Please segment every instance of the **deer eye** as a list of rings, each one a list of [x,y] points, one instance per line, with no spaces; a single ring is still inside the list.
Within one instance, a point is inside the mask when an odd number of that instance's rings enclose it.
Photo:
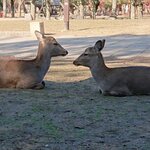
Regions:
[[[84,53],[84,56],[88,56],[88,54],[86,53]]]
[[[57,46],[59,44],[57,43],[53,43],[53,45]]]

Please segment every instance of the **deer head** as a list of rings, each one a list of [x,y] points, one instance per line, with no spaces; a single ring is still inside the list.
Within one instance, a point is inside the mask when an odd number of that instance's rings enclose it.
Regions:
[[[74,65],[79,66],[81,65],[82,66],[90,67],[91,68],[94,64],[98,58],[101,58],[103,62],[103,58],[101,54],[101,51],[104,47],[105,43],[105,39],[102,40],[98,40],[93,47],[89,47],[76,59],[73,63]]]
[[[48,37],[41,33],[42,32],[36,31],[35,30],[35,34],[40,43],[41,47],[48,52],[45,53],[50,54],[51,57],[62,56],[66,56],[68,53],[56,40],[55,38],[50,36]]]

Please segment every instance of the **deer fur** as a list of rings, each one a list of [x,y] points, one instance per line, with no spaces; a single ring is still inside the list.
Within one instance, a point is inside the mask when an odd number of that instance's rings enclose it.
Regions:
[[[35,58],[31,60],[19,60],[11,58],[9,59],[0,59],[0,88],[10,88],[29,89],[43,89],[45,86],[43,79],[48,70],[50,66],[51,61],[51,57],[60,56],[64,56],[68,54],[68,52],[57,42],[55,38],[51,37],[45,37],[44,34],[41,33],[37,31],[35,31],[35,34],[39,42],[38,52],[36,58]]]
[[[135,66],[123,67],[113,68],[109,68],[105,65],[103,57],[101,53],[101,51],[104,47],[105,43],[105,40],[98,40],[93,47],[88,47],[84,52],[84,53],[79,56],[73,63],[74,65],[79,66],[85,66],[90,68],[91,73],[97,84],[99,88],[99,89],[103,95],[120,96],[140,95],[149,95],[150,93],[150,67],[142,66]]]

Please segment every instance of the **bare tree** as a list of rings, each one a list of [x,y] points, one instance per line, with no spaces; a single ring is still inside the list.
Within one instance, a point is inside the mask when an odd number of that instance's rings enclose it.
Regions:
[[[19,14],[18,13],[18,17],[21,17],[21,12],[23,8],[25,14],[26,11],[25,4],[24,5],[25,0],[18,0],[18,10],[17,10]]]
[[[34,21],[35,19],[35,11],[36,13],[35,4],[35,0],[32,0],[31,5],[31,16]]]
[[[50,3],[51,3],[50,0],[46,0],[46,19],[50,19],[50,6],[51,8]]]
[[[134,0],[131,0],[130,3],[130,9],[131,7],[130,15],[130,19],[135,19],[135,13]]]
[[[14,0],[11,0],[11,16],[12,18],[15,17],[15,11]]]
[[[143,7],[142,0],[131,0],[130,3],[131,7],[130,5],[131,9],[130,16],[131,19],[139,18],[142,18],[143,11],[142,13],[143,9],[142,11]]]
[[[112,11],[111,16],[116,17],[116,10],[117,0],[112,0]]]

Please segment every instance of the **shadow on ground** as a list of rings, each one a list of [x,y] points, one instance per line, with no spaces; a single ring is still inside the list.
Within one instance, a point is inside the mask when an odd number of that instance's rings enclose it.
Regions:
[[[123,35],[106,36],[88,37],[79,37],[57,38],[61,45],[69,51],[69,53],[68,57],[76,57],[81,54],[84,50],[86,48],[90,46],[93,46],[97,40],[105,38],[106,40],[106,44],[103,53],[105,57],[109,57],[112,56],[116,58],[127,58],[146,55],[148,58],[149,54],[149,49],[150,45],[149,40],[150,42],[150,36],[146,35],[133,35],[125,34]],[[16,38],[12,39],[2,39],[0,42],[0,51],[1,55],[14,55],[18,57],[34,57],[36,54],[36,50],[38,46],[38,42],[36,40],[30,39],[30,41],[26,38]]]

